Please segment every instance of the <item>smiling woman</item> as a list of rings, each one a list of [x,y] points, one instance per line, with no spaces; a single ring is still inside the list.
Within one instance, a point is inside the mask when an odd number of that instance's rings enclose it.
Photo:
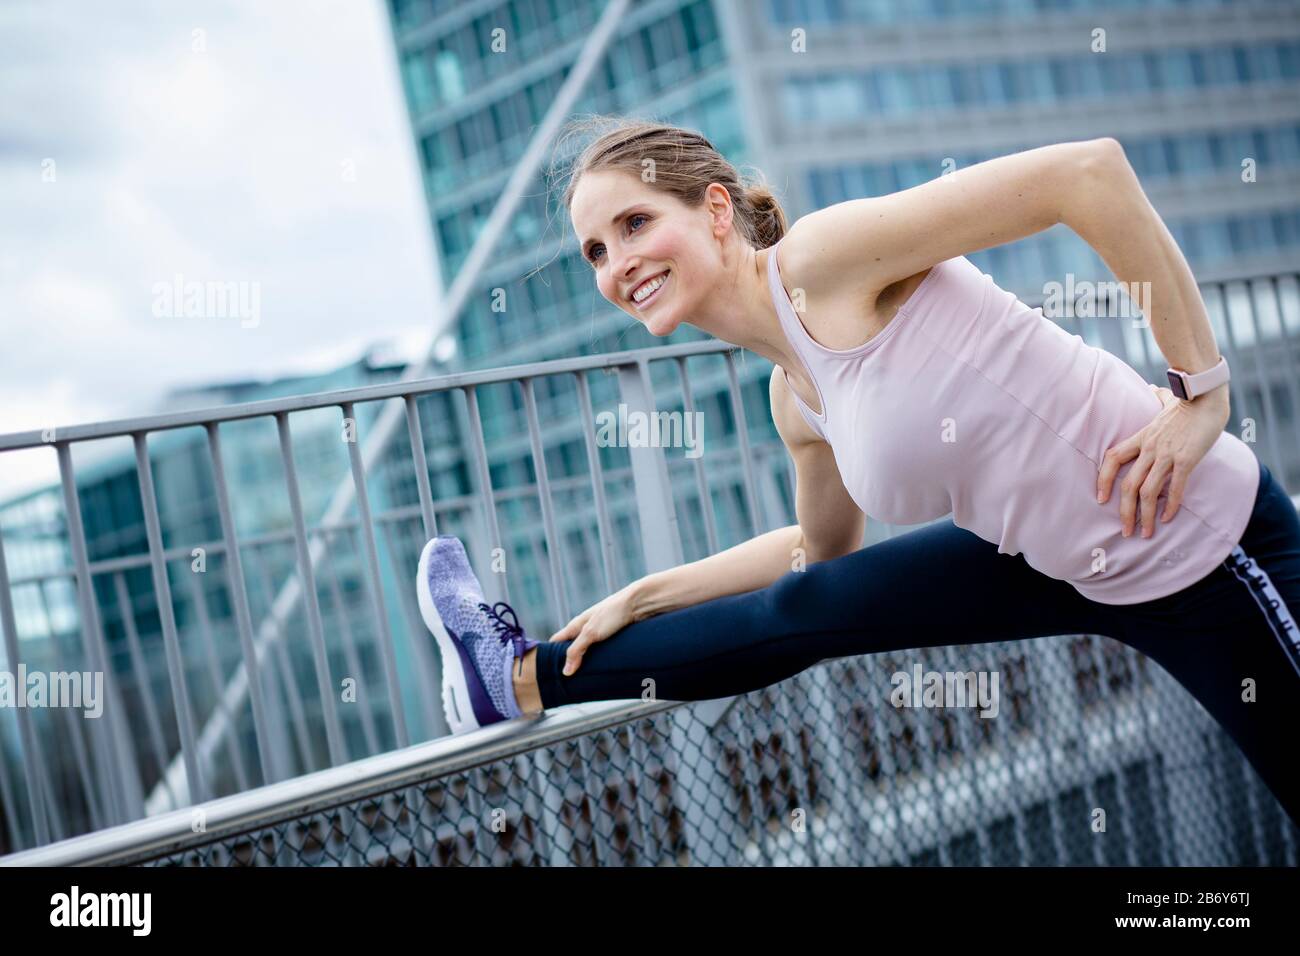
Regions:
[[[574,161],[561,200],[579,232],[582,254],[596,272],[599,289],[608,300],[641,321],[655,335],[668,335],[686,318],[700,326],[712,309],[708,292],[721,288],[717,250],[709,248],[697,225],[712,185],[715,194],[725,190],[731,236],[749,248],[768,248],[788,231],[785,216],[771,189],[760,180],[747,180],[698,132],[660,124],[631,122],[598,118],[571,124],[562,140],[605,130]]]
[[[508,643],[475,642],[474,653],[444,652],[451,693],[494,702],[468,717],[467,727],[574,702],[640,698],[648,685],[659,700],[709,700],[759,689],[826,659],[904,649],[1075,634],[1101,634],[1129,644],[1165,666],[1228,730],[1293,819],[1300,821],[1300,787],[1290,765],[1290,706],[1300,693],[1300,521],[1284,490],[1243,441],[1224,431],[1225,383],[1199,376],[1219,359],[1194,280],[1113,139],[1058,143],[1000,157],[891,195],[856,199],[812,212],[790,227],[768,188],[746,184],[703,135],[664,124],[617,120],[578,156],[563,199],[602,296],[661,336],[685,322],[772,360],[772,418],[795,463],[795,523],[700,560],[647,575],[589,608],[541,644],[511,630]],[[964,254],[1021,238],[1061,222],[1085,237],[1125,281],[1150,281],[1148,313],[1162,349],[1204,394],[1153,393],[1137,372],[1026,306],[968,261]],[[455,611],[479,596],[472,580],[447,593],[445,576],[423,574],[416,585]],[[929,525],[861,549],[865,510],[892,523]],[[1246,704],[1242,688],[1270,687]]]

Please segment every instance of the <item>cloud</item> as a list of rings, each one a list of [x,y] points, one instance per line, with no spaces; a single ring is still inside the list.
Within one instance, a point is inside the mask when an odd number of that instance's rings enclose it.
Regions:
[[[35,0],[0,6],[0,244],[0,432],[163,411],[163,394],[175,386],[320,369],[359,355],[376,340],[431,337],[437,281],[421,184],[382,6],[376,2],[75,3],[46,4]],[[160,318],[152,312],[153,287],[178,275],[195,282],[257,282],[263,316],[255,329],[227,319]]]

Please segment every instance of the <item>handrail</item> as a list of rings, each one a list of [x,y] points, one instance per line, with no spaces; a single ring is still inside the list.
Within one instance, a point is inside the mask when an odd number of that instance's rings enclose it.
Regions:
[[[558,710],[496,723],[473,731],[413,745],[225,797],[0,857],[0,866],[119,865],[173,853],[199,840],[207,842],[280,820],[294,818],[361,799],[370,794],[400,789],[421,781],[451,774],[685,705],[685,702],[622,700],[569,705]],[[201,838],[195,828],[197,819],[202,821]]]
[[[445,374],[432,377],[361,386],[176,412],[59,427],[55,427],[54,440],[47,439],[42,429],[0,434],[0,452],[48,446],[54,442],[94,440],[188,427],[194,427],[356,403],[416,396],[462,388],[516,381],[522,378],[634,366],[641,362],[734,350],[739,347],[714,337],[701,341],[650,347]]]

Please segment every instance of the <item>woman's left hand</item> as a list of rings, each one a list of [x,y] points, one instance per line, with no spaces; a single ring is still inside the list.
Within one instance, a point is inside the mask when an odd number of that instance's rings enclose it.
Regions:
[[[1154,532],[1157,499],[1167,479],[1172,478],[1162,521],[1169,522],[1179,509],[1189,474],[1218,438],[1228,420],[1229,412],[1226,389],[1217,389],[1190,402],[1177,399],[1169,389],[1149,385],[1162,401],[1162,408],[1151,422],[1137,433],[1106,451],[1098,477],[1098,502],[1103,505],[1109,498],[1114,479],[1120,466],[1137,459],[1121,483],[1120,513],[1124,538],[1132,535],[1139,501],[1141,506],[1142,538],[1150,537]]]

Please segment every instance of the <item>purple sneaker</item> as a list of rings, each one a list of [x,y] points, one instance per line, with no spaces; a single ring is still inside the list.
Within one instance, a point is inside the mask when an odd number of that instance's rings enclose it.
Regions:
[[[442,658],[442,693],[444,713],[454,735],[522,715],[514,694],[511,670],[515,661],[541,642],[527,637],[517,622],[514,610],[505,602],[488,605],[461,542],[455,535],[445,534],[434,537],[425,545],[420,558],[416,586],[421,615],[436,639]]]

